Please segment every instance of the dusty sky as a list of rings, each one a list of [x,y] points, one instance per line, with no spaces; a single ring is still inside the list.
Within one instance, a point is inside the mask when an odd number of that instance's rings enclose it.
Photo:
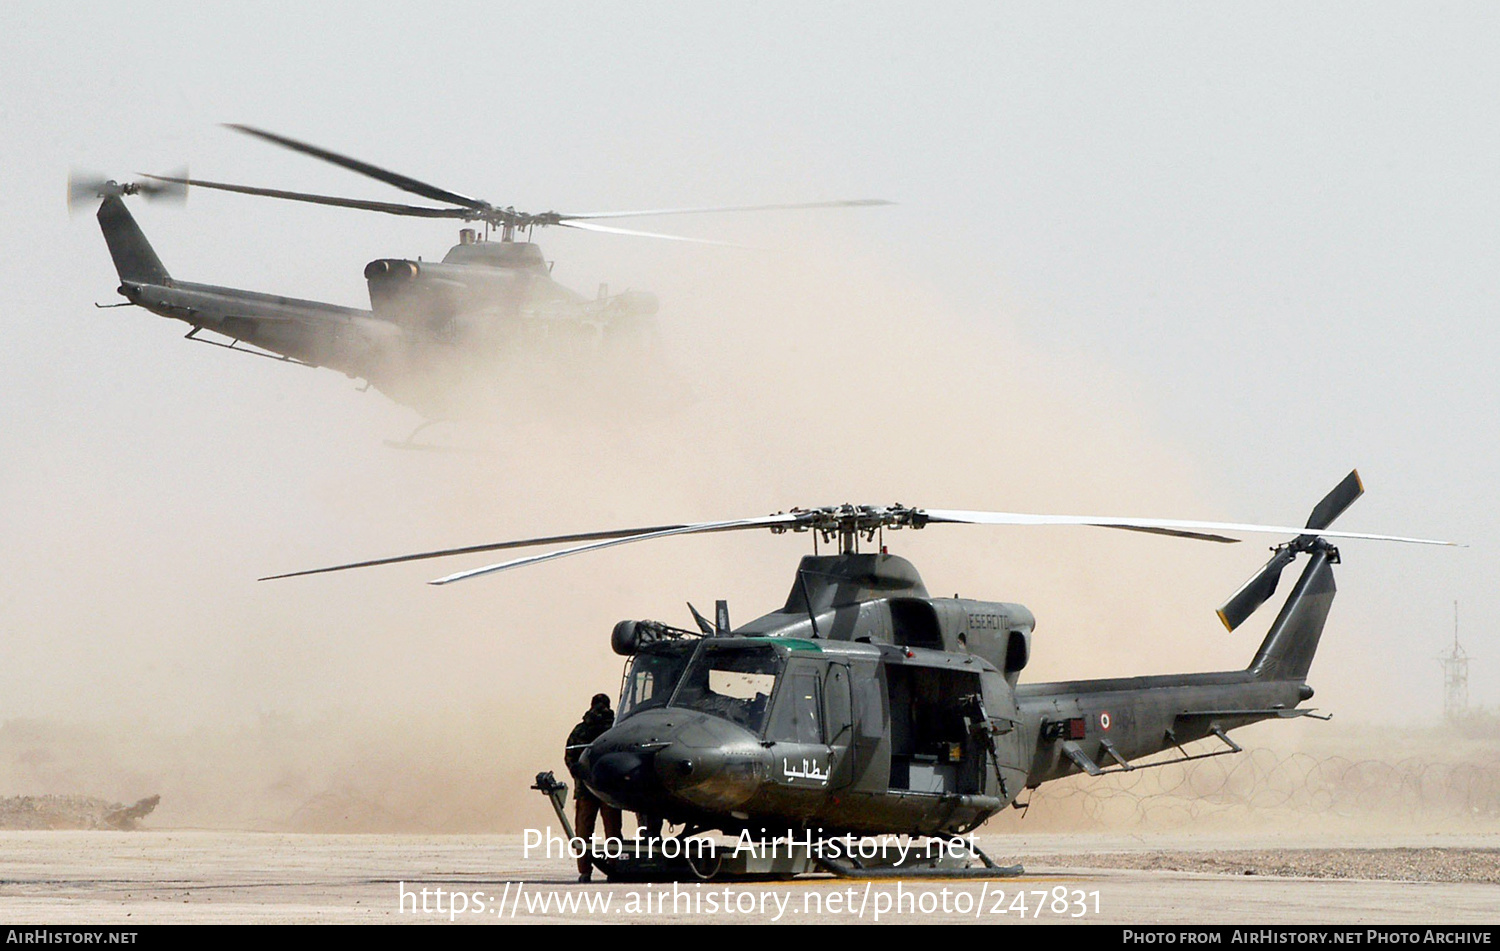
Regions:
[[[1312,678],[1320,704],[1348,717],[1435,719],[1454,600],[1460,601],[1475,703],[1500,704],[1495,625],[1500,325],[1495,316],[1500,244],[1500,13],[1487,4],[1090,5],[717,3],[357,5],[155,4],[133,13],[108,5],[12,5],[0,44],[0,286],[5,344],[0,347],[0,716],[243,722],[278,714],[464,710],[493,726],[521,722],[549,743],[619,671],[606,637],[619,616],[688,620],[681,601],[728,597],[737,621],[779,606],[804,539],[721,536],[599,556],[436,590],[423,566],[258,586],[257,575],[406,550],[670,519],[726,518],[846,500],[954,507],[1291,522],[1355,465],[1370,489],[1339,527],[1468,541],[1466,551],[1347,543],[1334,615]],[[649,288],[661,297],[663,346],[694,394],[668,409],[520,403],[488,436],[506,448],[485,458],[395,452],[380,445],[412,428],[415,416],[333,372],[279,366],[181,342],[184,326],[131,309],[97,311],[117,283],[94,220],[63,208],[70,166],[124,175],[189,165],[203,178],[402,201],[396,191],[216,127],[221,121],[256,124],[503,205],[571,211],[881,196],[897,207],[771,217],[652,219],[639,226],[786,248],[777,256],[565,232],[539,238],[566,285]],[[1259,541],[1234,548],[1070,530],[1055,535],[956,527],[898,541],[937,592],[1026,602],[1038,614],[1037,676],[1098,676],[1244,664],[1273,612],[1227,637],[1211,613],[1266,557]],[[376,256],[440,256],[455,239],[452,226],[197,191],[184,209],[132,206],[170,271],[185,278],[367,307],[361,268]],[[610,384],[637,395],[655,383],[626,373]]]

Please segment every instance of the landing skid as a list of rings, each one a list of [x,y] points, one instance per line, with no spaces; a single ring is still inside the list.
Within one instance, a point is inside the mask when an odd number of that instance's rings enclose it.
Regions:
[[[1023,866],[998,866],[980,851],[954,846],[946,840],[911,844],[906,852],[895,846],[875,846],[870,842],[857,859],[834,860],[819,854],[818,843],[776,841],[757,844],[754,848],[738,849],[731,843],[712,850],[713,840],[671,838],[625,842],[624,854],[616,858],[595,860],[610,882],[769,881],[822,873],[850,879],[997,879],[1023,875]]]
[[[826,859],[815,859],[821,869],[842,878],[918,878],[923,877],[985,879],[1016,877],[1025,873],[1022,865],[999,866],[976,846],[961,846],[957,848],[944,839],[943,841],[930,841],[921,847],[913,845],[904,857],[897,849],[887,847],[876,859],[842,862]],[[975,857],[982,863],[977,866],[970,864]]]
[[[450,421],[446,420],[428,420],[418,425],[404,441],[384,440],[384,445],[390,448],[413,451],[468,454],[493,454],[499,451],[493,448],[481,447],[447,446],[433,443],[417,442],[415,437],[430,426]]]
[[[708,839],[680,837],[625,840],[615,856],[592,860],[611,882],[783,881],[800,875],[824,873],[843,878],[939,878],[994,879],[1023,875],[1023,866],[998,866],[978,848],[958,840],[930,839],[923,843],[911,843],[905,851],[895,845],[868,846],[841,861],[825,857],[814,844],[778,841],[758,843],[752,848],[719,845]],[[570,841],[575,835],[565,811],[568,787],[549,772],[539,774],[532,788],[546,795]]]

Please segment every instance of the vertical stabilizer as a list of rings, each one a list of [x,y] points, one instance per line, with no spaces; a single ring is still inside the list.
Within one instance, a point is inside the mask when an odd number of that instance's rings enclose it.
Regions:
[[[164,285],[171,283],[169,275],[135,220],[119,197],[111,195],[103,200],[98,212],[98,219],[121,281],[125,283]]]
[[[1304,680],[1310,667],[1336,591],[1331,564],[1330,549],[1323,548],[1314,551],[1310,560],[1272,626],[1249,668],[1259,680]]]

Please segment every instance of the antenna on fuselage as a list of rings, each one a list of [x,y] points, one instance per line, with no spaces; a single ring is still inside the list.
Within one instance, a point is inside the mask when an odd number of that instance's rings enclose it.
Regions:
[[[797,572],[798,581],[804,598],[804,602],[811,625],[813,638],[820,638],[820,634],[806,579],[806,571],[800,568]]]

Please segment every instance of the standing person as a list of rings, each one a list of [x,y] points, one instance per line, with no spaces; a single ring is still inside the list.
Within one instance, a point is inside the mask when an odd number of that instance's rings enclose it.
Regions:
[[[622,835],[622,814],[620,809],[604,803],[587,787],[581,775],[579,761],[582,752],[592,742],[612,727],[615,717],[608,695],[600,693],[593,696],[590,708],[569,735],[565,752],[565,762],[574,780],[575,790],[575,833],[585,844],[585,854],[578,859],[579,882],[591,881],[593,864],[587,850],[591,843],[598,816],[602,813],[605,837],[619,840]]]

